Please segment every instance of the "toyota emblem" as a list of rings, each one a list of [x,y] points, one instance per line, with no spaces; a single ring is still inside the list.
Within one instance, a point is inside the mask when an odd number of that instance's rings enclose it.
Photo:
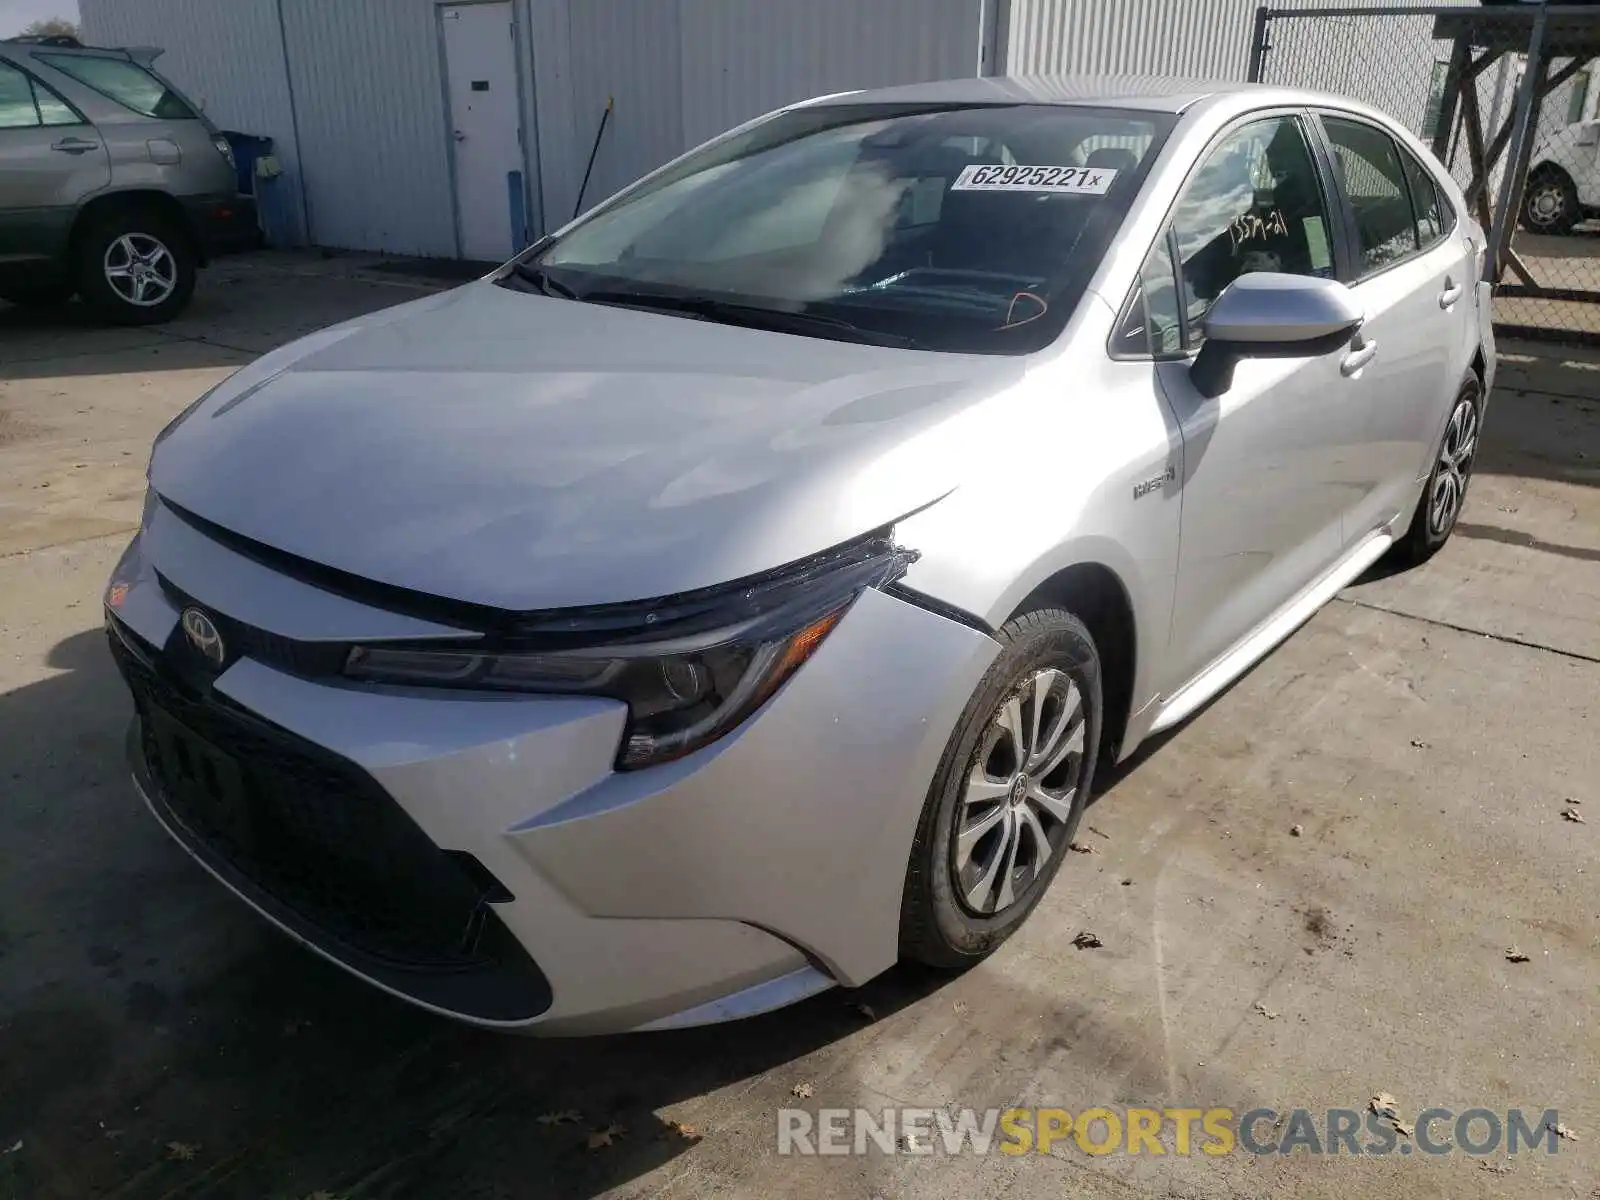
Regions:
[[[220,633],[211,619],[201,610],[192,607],[184,610],[181,615],[181,625],[186,638],[190,645],[215,668],[220,669],[225,661],[226,649]]]

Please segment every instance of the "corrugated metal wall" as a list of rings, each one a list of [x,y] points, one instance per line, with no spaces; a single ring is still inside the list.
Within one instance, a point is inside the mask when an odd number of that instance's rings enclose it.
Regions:
[[[1003,31],[1005,50],[1003,74],[1163,74],[1205,78],[1245,78],[1257,0],[1011,0]]]
[[[167,51],[154,65],[196,101],[219,127],[273,138],[286,175],[277,186],[288,190],[303,233],[304,214],[299,211],[298,148],[274,0],[228,0],[224,16],[216,0],[80,0],[81,25],[87,41],[101,46],[156,45]]]
[[[435,0],[282,0],[290,76],[298,116],[311,226],[319,244],[415,255],[452,256],[457,252]]]
[[[588,207],[669,158],[740,122],[790,102],[823,93],[975,74],[983,0],[748,0],[527,0],[543,194],[549,225],[559,225],[572,215],[585,164],[609,96],[616,101],[583,202]]]

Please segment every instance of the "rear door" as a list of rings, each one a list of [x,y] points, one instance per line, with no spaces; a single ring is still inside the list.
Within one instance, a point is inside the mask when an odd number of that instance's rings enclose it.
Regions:
[[[105,146],[97,131],[56,93],[14,65],[0,59],[0,264],[52,258],[62,252],[76,208],[83,198],[108,185],[111,173]]]
[[[1361,335],[1377,348],[1347,400],[1361,409],[1362,448],[1351,483],[1357,489],[1344,532],[1345,545],[1352,545],[1393,519],[1409,517],[1419,480],[1428,472],[1432,451],[1471,356],[1467,330],[1476,328],[1474,258],[1462,228],[1425,167],[1381,126],[1346,113],[1319,113],[1346,210],[1352,268],[1350,283],[1367,316]]]

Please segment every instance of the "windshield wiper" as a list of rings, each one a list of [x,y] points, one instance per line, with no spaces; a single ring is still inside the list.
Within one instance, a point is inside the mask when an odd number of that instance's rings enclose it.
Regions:
[[[511,276],[530,286],[541,294],[572,300],[579,299],[578,293],[568,285],[552,276],[547,269],[518,262],[512,265]]]
[[[618,289],[596,289],[583,292],[576,297],[583,301],[686,315],[724,324],[800,334],[813,333],[866,344],[919,349],[921,344],[911,336],[864,327],[838,317],[803,311],[774,309],[703,297],[670,295],[651,291]]]

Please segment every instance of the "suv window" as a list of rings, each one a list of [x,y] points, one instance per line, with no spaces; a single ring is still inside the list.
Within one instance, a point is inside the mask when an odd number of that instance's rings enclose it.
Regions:
[[[1177,206],[1172,222],[1181,265],[1182,307],[1188,348],[1199,343],[1201,323],[1211,304],[1231,281],[1251,271],[1270,271],[1332,278],[1333,268],[1327,209],[1312,156],[1299,119],[1286,116],[1253,122],[1229,134],[1205,157]]]
[[[0,129],[31,128],[82,123],[75,111],[54,93],[21,71],[6,64],[0,64]]]
[[[1323,120],[1354,215],[1360,248],[1360,278],[1381,270],[1418,250],[1417,223],[1398,150],[1391,138],[1377,127],[1326,115]]]
[[[36,53],[36,58],[125,107],[144,116],[170,120],[194,119],[196,114],[186,101],[150,71],[129,60],[86,55]]]
[[[1412,153],[1401,147],[1400,152],[1412,200],[1412,207],[1418,231],[1419,248],[1425,250],[1444,239],[1452,223],[1444,215],[1448,210],[1448,203],[1441,195],[1432,175]]]

